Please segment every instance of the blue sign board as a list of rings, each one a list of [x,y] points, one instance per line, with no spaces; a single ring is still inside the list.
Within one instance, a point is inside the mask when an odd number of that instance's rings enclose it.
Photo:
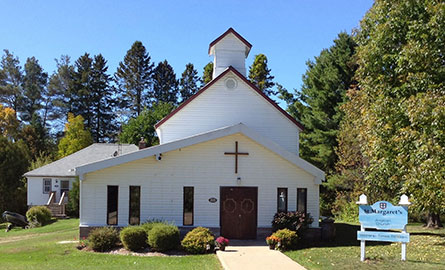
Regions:
[[[371,231],[358,231],[357,234],[357,240],[376,241],[396,242],[400,242],[405,243],[409,242],[409,233],[395,233],[391,232]]]
[[[372,228],[384,230],[391,229],[404,229],[406,224],[408,223],[408,211],[407,206],[393,206],[390,202],[384,201],[380,201],[370,205],[359,205],[359,221],[364,228]]]

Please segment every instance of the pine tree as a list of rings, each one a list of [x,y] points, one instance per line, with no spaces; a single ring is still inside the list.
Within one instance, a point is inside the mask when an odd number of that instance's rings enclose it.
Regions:
[[[23,97],[20,111],[22,112],[21,117],[24,121],[30,121],[34,114],[40,110],[43,106],[43,98],[46,94],[46,90],[48,78],[48,74],[44,72],[42,67],[39,65],[38,61],[35,57],[27,58],[24,68],[24,72],[23,83],[22,87],[24,91],[23,93]]]
[[[74,71],[72,75],[73,79],[73,83],[70,92],[72,96],[71,104],[71,108],[70,112],[76,115],[82,115],[85,121],[85,124],[88,129],[92,129],[94,121],[93,98],[93,86],[92,84],[93,60],[88,53],[86,53],[77,59],[75,63],[75,67]]]
[[[201,80],[197,74],[199,73],[194,69],[194,65],[190,63],[185,66],[187,67],[186,68],[184,72],[183,72],[179,82],[180,89],[180,93],[182,100],[181,102],[183,102],[189,98],[199,90],[199,85],[201,81]]]
[[[337,145],[337,136],[340,122],[343,116],[342,112],[339,110],[339,106],[344,102],[346,92],[352,84],[356,84],[353,78],[355,73],[356,67],[353,57],[355,51],[356,45],[351,36],[345,33],[340,33],[334,41],[334,45],[329,48],[322,51],[319,56],[315,58],[315,62],[309,60],[307,63],[308,68],[303,77],[303,85],[300,93],[297,94],[297,99],[291,106],[289,110],[296,118],[300,120],[305,128],[304,132],[300,134],[300,152],[302,157],[311,162],[328,173],[333,172],[335,163],[337,159],[335,148]]]
[[[273,81],[274,76],[270,75],[271,70],[267,66],[268,61],[266,56],[264,54],[256,55],[253,64],[249,68],[249,74],[248,76],[249,80],[268,96],[274,95],[277,93],[272,90],[272,88],[274,85]]]
[[[3,50],[5,54],[2,57],[0,64],[0,102],[8,107],[12,108],[16,114],[20,108],[21,100],[23,93],[22,85],[23,79],[23,75],[20,64],[19,59],[7,50]]]
[[[177,104],[178,100],[178,82],[175,74],[173,69],[165,59],[163,62],[159,62],[153,72],[153,91],[151,97],[153,103],[165,102],[166,103]]]
[[[213,78],[213,62],[209,62],[203,69],[203,74],[202,81],[204,85],[210,82]]]
[[[146,104],[146,100],[150,96],[148,92],[151,86],[151,80],[154,64],[150,62],[151,58],[143,45],[141,41],[135,41],[130,50],[128,50],[123,62],[120,62],[115,75],[116,82],[120,90],[123,91],[122,100],[120,107],[123,109],[127,109],[132,111],[138,116]]]
[[[66,55],[62,55],[60,59],[56,59],[57,70],[51,76],[49,82],[47,94],[45,97],[44,106],[44,120],[58,121],[54,124],[58,127],[67,120],[68,112],[73,111],[73,102],[76,95],[73,91],[74,90],[73,85],[74,66],[70,62],[70,57]]]
[[[114,96],[114,88],[110,86],[111,78],[107,73],[108,68],[106,64],[108,63],[101,54],[94,57],[94,61],[92,66],[91,79],[91,86],[92,108],[94,117],[91,129],[92,137],[95,142],[102,142],[111,140],[114,137],[116,130],[113,111],[115,105]]]

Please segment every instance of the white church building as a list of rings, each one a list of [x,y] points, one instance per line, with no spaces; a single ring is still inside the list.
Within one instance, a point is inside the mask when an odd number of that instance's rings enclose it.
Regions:
[[[183,230],[199,226],[207,227],[228,238],[237,239],[254,239],[261,230],[270,231],[273,216],[278,211],[305,211],[315,219],[311,227],[318,227],[319,211],[319,186],[324,178],[324,172],[299,157],[299,134],[304,127],[246,79],[245,60],[253,46],[231,28],[210,44],[208,53],[214,56],[213,80],[154,126],[160,141],[159,145],[124,154],[76,167],[74,172],[80,178],[80,235],[85,237],[92,228],[103,226],[114,226],[121,227],[140,223],[150,219],[161,219],[174,223]]]

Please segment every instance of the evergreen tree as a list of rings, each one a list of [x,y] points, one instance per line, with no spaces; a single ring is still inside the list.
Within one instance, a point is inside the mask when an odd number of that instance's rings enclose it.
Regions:
[[[58,147],[58,153],[60,158],[67,156],[80,150],[92,144],[92,139],[91,135],[89,131],[85,129],[83,117],[81,115],[75,116],[70,112],[68,115],[68,121],[65,126],[65,135],[60,141]]]
[[[47,95],[45,96],[44,107],[44,122],[46,118],[51,121],[64,121],[61,123],[54,123],[57,127],[67,121],[68,112],[73,111],[73,101],[76,96],[74,92],[73,84],[74,66],[70,62],[70,57],[66,55],[62,55],[60,59],[56,59],[57,71],[50,77]]]
[[[142,136],[147,144],[147,146],[155,145],[159,143],[154,126],[155,124],[171,112],[175,107],[175,106],[170,103],[160,102],[150,107],[143,110],[139,116],[130,119],[127,124],[124,125],[121,133],[119,139],[121,143],[128,143],[137,145],[141,139]]]
[[[108,68],[106,64],[107,62],[101,54],[94,57],[94,62],[92,66],[91,78],[92,91],[91,89],[92,103],[92,108],[94,116],[93,123],[91,127],[91,131],[94,142],[101,142],[108,141],[114,137],[116,130],[113,111],[115,103],[114,98],[114,88],[110,85],[111,79],[107,72]]]
[[[201,81],[201,80],[197,74],[199,73],[194,69],[194,65],[190,63],[185,66],[187,67],[186,68],[184,72],[183,72],[179,82],[181,98],[182,98],[182,102],[188,99],[189,98],[199,90],[199,85]]]
[[[88,129],[92,129],[94,121],[93,98],[93,85],[92,83],[93,79],[92,75],[93,69],[93,60],[88,53],[86,53],[78,58],[75,63],[75,67],[74,71],[72,75],[73,79],[73,83],[70,92],[72,96],[71,104],[71,108],[70,112],[76,115],[82,115],[83,119],[85,120],[85,124]]]
[[[151,86],[151,80],[154,64],[150,62],[151,58],[143,45],[141,41],[135,41],[130,50],[128,50],[123,62],[120,62],[115,75],[116,82],[123,94],[121,98],[122,100],[120,107],[124,109],[129,109],[139,115],[145,105],[146,98],[150,96],[148,92]]]
[[[163,62],[159,62],[153,72],[153,91],[151,96],[154,103],[164,102],[173,104],[177,104],[178,100],[178,82],[175,74],[173,69],[165,59]]]
[[[256,55],[253,64],[249,68],[249,74],[248,76],[249,80],[268,96],[274,95],[277,93],[272,90],[272,88],[274,85],[273,81],[274,76],[270,75],[271,70],[267,66],[268,61],[266,56],[264,54]]]
[[[2,57],[0,64],[0,102],[8,107],[12,108],[17,115],[18,110],[20,109],[21,99],[23,95],[22,83],[23,81],[23,74],[20,65],[19,59],[7,50],[3,50],[5,54]]]
[[[202,81],[204,85],[210,82],[213,78],[213,62],[210,62],[204,67],[203,72],[203,76],[201,81]]]
[[[39,111],[42,107],[43,97],[45,97],[48,78],[48,74],[44,72],[42,67],[39,65],[38,60],[34,57],[30,57],[32,58],[28,58],[25,64],[24,69],[23,86],[22,84],[23,92],[23,97],[21,107],[21,118],[25,121],[30,121],[34,114]]]
[[[356,84],[353,78],[356,70],[356,65],[353,58],[355,51],[356,45],[351,36],[345,33],[340,33],[334,41],[334,45],[329,48],[322,51],[319,56],[315,58],[315,62],[311,61],[307,62],[308,69],[303,77],[303,85],[301,91],[297,96],[297,100],[290,106],[289,110],[295,117],[301,121],[305,129],[300,135],[300,152],[302,157],[328,173],[333,172],[335,163],[337,159],[335,148],[337,145],[337,136],[340,122],[343,116],[342,112],[339,110],[339,106],[344,102],[346,92],[352,84]]]

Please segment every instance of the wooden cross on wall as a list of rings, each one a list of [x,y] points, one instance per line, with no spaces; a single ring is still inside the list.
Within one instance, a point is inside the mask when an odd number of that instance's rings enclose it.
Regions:
[[[246,153],[238,152],[238,141],[236,141],[235,144],[235,152],[226,152],[223,154],[228,155],[234,155],[235,157],[235,174],[239,173],[238,172],[238,156],[240,155],[244,155],[246,156],[250,154],[248,153]]]

